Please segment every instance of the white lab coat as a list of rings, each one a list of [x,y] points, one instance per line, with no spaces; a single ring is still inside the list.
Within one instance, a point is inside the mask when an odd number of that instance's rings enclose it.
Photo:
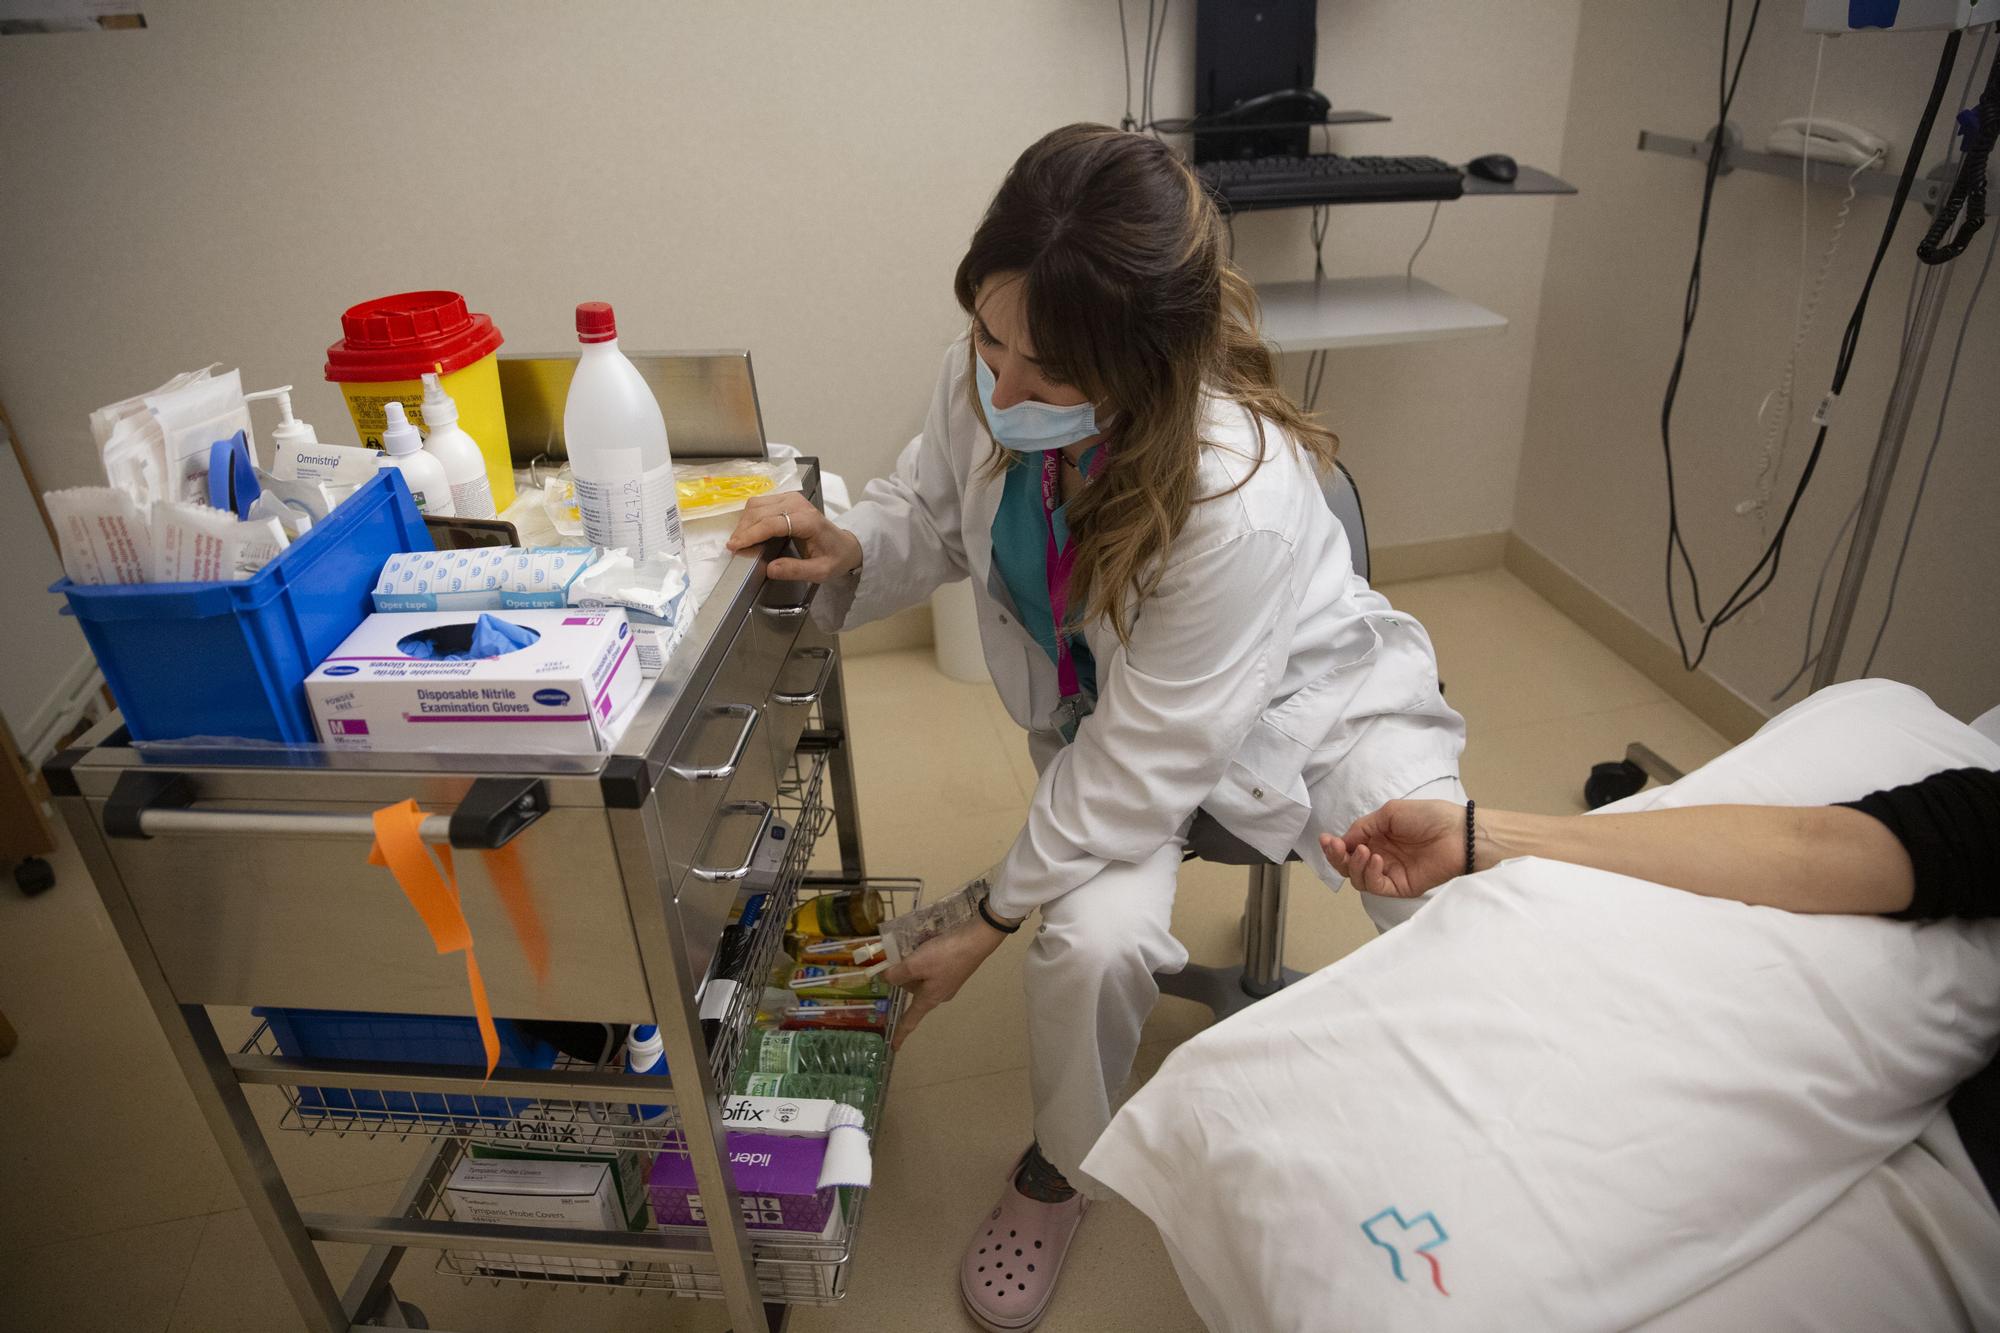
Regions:
[[[1434,779],[1456,775],[1465,725],[1440,696],[1432,645],[1420,624],[1395,610],[1354,572],[1346,535],[1326,505],[1310,461],[1275,429],[1265,428],[1262,466],[1250,415],[1230,400],[1210,400],[1198,493],[1224,497],[1197,503],[1165,555],[1167,572],[1133,618],[1128,646],[1105,623],[1086,623],[1085,636],[1097,664],[1098,702],[1066,747],[1055,730],[1059,691],[1054,664],[1023,627],[992,559],[991,529],[1004,484],[988,467],[995,449],[968,398],[969,351],[963,338],[948,349],[923,431],[904,449],[891,476],[868,483],[861,500],[837,520],[862,543],[863,566],[815,598],[815,617],[830,631],[855,626],[922,602],[943,582],[971,578],[988,670],[1011,716],[1030,732],[1043,772],[1024,827],[1002,865],[991,903],[997,912],[1020,917],[1084,884],[1110,864],[1143,862],[1185,829],[1198,807],[1273,860],[1295,851],[1332,887],[1341,883],[1316,846],[1319,832],[1344,832],[1355,818]]]

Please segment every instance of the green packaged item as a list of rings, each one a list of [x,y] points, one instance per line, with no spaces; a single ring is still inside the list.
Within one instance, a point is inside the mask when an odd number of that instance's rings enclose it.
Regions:
[[[817,1031],[773,1031],[754,1028],[748,1035],[739,1068],[746,1072],[776,1074],[805,1073],[856,1075],[879,1081],[887,1061],[887,1046],[882,1036],[872,1032]]]
[[[734,1092],[747,1096],[829,1100],[853,1107],[863,1114],[866,1128],[872,1133],[874,1128],[879,1090],[878,1082],[873,1078],[833,1074],[796,1073],[774,1074],[742,1069],[735,1078]]]

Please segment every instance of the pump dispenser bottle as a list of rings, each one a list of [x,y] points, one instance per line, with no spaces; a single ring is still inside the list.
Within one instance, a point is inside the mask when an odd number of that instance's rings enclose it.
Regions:
[[[401,471],[418,509],[428,517],[455,517],[450,485],[443,463],[436,457],[423,451],[421,436],[416,426],[408,421],[401,401],[391,399],[384,404],[386,423],[382,438],[386,456],[379,461],[379,467],[394,467]]]

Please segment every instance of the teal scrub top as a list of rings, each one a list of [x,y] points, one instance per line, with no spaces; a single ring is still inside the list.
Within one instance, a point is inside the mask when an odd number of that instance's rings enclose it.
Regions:
[[[1057,650],[1047,575],[1047,536],[1041,487],[1042,464],[1040,458],[1033,456],[1007,470],[991,533],[994,564],[1015,605],[1021,623],[1054,663]],[[1081,634],[1072,638],[1071,653],[1084,699],[1094,700],[1097,693],[1095,661]],[[1058,550],[1066,549],[1069,541],[1065,504],[1058,506],[1053,515]],[[1083,463],[1086,470],[1093,464],[1097,450],[1087,451]]]

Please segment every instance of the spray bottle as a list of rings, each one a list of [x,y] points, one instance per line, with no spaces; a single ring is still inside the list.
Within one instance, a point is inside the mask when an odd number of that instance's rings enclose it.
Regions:
[[[409,422],[402,401],[391,399],[383,404],[386,422],[382,438],[386,456],[379,461],[379,467],[393,467],[401,471],[419,511],[430,517],[455,516],[450,486],[443,463],[436,457],[423,451],[421,436],[416,426]]]
[[[437,458],[443,466],[451,494],[455,517],[489,519],[497,515],[483,455],[476,441],[457,424],[459,414],[454,400],[442,388],[437,373],[423,374],[424,393],[421,410],[428,433],[423,449]]]

